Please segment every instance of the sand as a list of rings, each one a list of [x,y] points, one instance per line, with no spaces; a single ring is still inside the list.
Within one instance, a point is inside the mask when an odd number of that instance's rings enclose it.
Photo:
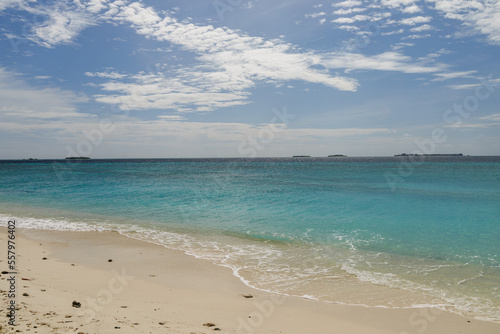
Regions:
[[[388,333],[402,334],[425,333],[500,333],[500,324],[481,321],[434,309],[395,309],[373,308],[325,303],[294,297],[279,296],[250,288],[233,276],[231,270],[160,246],[128,238],[113,232],[71,232],[28,230],[17,230],[16,244],[17,268],[16,305],[16,326],[9,326],[7,317],[9,274],[1,274],[2,315],[0,319],[1,333],[215,333],[341,333],[345,334]],[[0,270],[7,270],[7,235],[5,227],[0,233]]]

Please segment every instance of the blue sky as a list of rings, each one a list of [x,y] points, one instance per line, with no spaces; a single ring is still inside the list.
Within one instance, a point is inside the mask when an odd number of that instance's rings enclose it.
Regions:
[[[19,158],[62,158],[72,155],[90,156],[94,158],[187,157],[235,157],[345,154],[351,156],[389,155],[400,153],[461,153],[473,155],[500,155],[500,1],[453,0],[301,1],[263,0],[121,1],[92,0],[61,1],[0,0],[0,159]]]

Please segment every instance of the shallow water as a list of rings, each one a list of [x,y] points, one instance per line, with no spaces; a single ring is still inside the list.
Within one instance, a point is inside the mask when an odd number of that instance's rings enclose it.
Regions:
[[[500,157],[425,157],[420,164],[403,165],[407,158],[249,159],[109,160],[71,161],[0,161],[0,220],[5,221],[17,217],[20,227],[31,228],[85,230],[116,230],[127,236],[165,245],[231,268],[246,283],[260,289],[332,302],[385,307],[408,307],[435,306],[493,321],[500,322],[500,184]],[[397,184],[388,184],[387,175],[397,176]]]

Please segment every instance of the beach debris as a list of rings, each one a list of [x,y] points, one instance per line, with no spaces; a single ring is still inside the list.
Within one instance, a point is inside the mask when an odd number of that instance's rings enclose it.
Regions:
[[[43,257],[42,260],[47,260],[47,257]]]
[[[253,298],[253,295],[249,294],[243,294],[242,296],[245,298],[250,299],[248,298]]]
[[[214,323],[208,322],[204,324],[203,325],[203,326],[210,327],[215,327],[216,325]]]
[[[81,307],[81,303],[76,301],[73,301],[72,304],[72,306],[76,308],[80,308]]]
[[[129,306],[124,306],[126,305],[122,306],[120,307],[122,308],[127,308]]]
[[[108,262],[113,262],[113,260],[112,259],[108,259]]]
[[[122,327],[117,326],[113,327],[116,329],[120,329]]]
[[[159,322],[159,325],[165,325],[166,322]]]
[[[27,293],[23,293],[22,295],[27,297],[28,296],[30,295]]]
[[[216,327],[212,330],[217,331],[221,331],[221,329],[217,327]]]

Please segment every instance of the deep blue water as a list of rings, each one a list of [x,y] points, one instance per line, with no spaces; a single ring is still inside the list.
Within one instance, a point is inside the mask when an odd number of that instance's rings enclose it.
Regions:
[[[230,267],[247,283],[262,289],[337,302],[404,307],[420,304],[431,304],[500,322],[500,157],[422,157],[417,164],[403,157],[381,158],[292,158],[270,159],[160,159],[67,161],[63,160],[15,161],[0,161],[0,219],[15,217],[27,228],[74,229],[113,229],[129,236],[161,243]],[[389,297],[382,302],[370,302],[365,295],[376,295],[382,287],[395,287],[408,293],[408,297]],[[354,280],[359,282],[360,294],[346,290]]]

